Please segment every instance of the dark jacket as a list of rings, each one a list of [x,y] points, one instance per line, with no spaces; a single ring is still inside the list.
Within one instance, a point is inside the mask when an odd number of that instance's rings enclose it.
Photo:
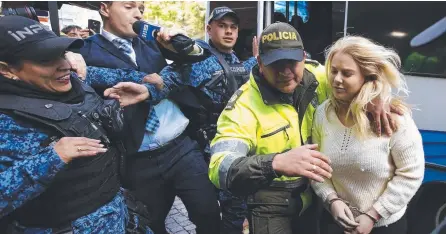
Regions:
[[[94,36],[90,37],[85,40],[85,45],[80,51],[84,58],[88,66],[92,66],[112,68],[126,68],[144,72],[149,74],[153,73],[157,73],[161,71],[163,67],[167,65],[162,53],[154,41],[144,41],[139,38],[133,38],[133,47],[135,51],[138,66],[135,65],[130,58],[122,52],[102,35],[97,34]],[[137,152],[142,142],[144,136],[145,124],[146,123],[149,109],[149,105],[143,102],[126,108],[125,107],[124,113],[125,119],[130,119],[133,121],[126,121],[126,125],[125,128],[128,136],[125,143],[128,153],[132,153]],[[96,84],[92,86],[98,94],[102,94],[107,86],[106,84],[102,85]],[[119,82],[120,81],[116,81],[115,84]]]

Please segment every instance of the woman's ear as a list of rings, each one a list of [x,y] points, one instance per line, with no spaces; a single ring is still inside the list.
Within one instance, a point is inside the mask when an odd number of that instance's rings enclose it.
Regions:
[[[12,70],[14,70],[8,64],[4,62],[0,62],[0,74],[5,77],[9,79],[18,80],[19,78],[14,74]]]

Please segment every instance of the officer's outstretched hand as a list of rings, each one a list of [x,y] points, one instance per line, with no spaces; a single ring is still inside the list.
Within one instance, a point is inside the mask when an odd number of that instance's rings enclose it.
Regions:
[[[119,100],[121,107],[125,107],[126,106],[135,104],[145,100],[149,98],[150,94],[148,90],[144,85],[138,84],[131,82],[121,82],[110,88],[106,89],[104,92],[104,96],[107,97],[113,98]]]
[[[100,144],[100,140],[93,139],[82,137],[63,137],[53,146],[54,150],[63,162],[68,163],[75,158],[82,157],[94,156],[99,153],[103,153],[107,151],[103,144]]]
[[[292,149],[284,153],[279,154],[275,156],[272,165],[273,169],[279,174],[287,176],[303,176],[308,178],[319,182],[323,182],[324,178],[331,178],[332,169],[329,164],[330,162],[328,157],[315,150],[319,147],[316,143],[311,145],[306,145]]]

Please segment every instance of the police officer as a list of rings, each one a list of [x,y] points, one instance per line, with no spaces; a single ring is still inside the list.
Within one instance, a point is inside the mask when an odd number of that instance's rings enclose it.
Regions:
[[[197,233],[217,233],[220,219],[218,204],[213,186],[207,176],[207,166],[197,143],[189,138],[184,132],[189,122],[175,103],[170,100],[156,96],[151,91],[151,98],[149,103],[140,103],[124,109],[124,115],[132,120],[126,123],[125,127],[129,130],[125,140],[125,145],[129,155],[125,186],[140,200],[147,206],[150,213],[151,228],[158,234],[166,233],[165,220],[173,204],[175,196],[179,196],[185,205],[191,220],[197,227]],[[162,30],[157,35],[157,40],[148,40],[141,38],[133,31],[132,24],[141,19],[145,7],[142,1],[109,1],[100,3],[100,11],[104,27],[101,33],[90,37],[85,40],[85,45],[80,51],[89,66],[113,68],[125,68],[150,74],[159,72],[167,64],[164,56],[170,53],[165,47],[171,44],[174,35]],[[91,86],[99,93],[105,88],[115,85],[118,80],[104,78],[102,83],[97,83]],[[185,57],[201,57],[203,49],[194,45],[195,50]]]
[[[0,46],[0,139],[0,204],[1,233],[126,233],[126,229],[136,234],[136,226],[128,227],[130,220],[139,224],[138,217],[130,217],[120,190],[119,175],[119,163],[124,150],[118,146],[123,121],[118,101],[105,101],[96,94],[92,88],[80,81],[75,73],[70,73],[71,67],[64,57],[65,50],[78,49],[83,45],[83,40],[58,37],[50,31],[46,31],[42,25],[30,19],[18,16],[7,16],[0,19],[0,32],[2,39]],[[133,83],[122,89],[107,91],[126,105],[147,99],[149,95],[147,87]],[[113,71],[92,68],[85,79],[91,80],[91,76],[115,77]],[[140,226],[137,233],[152,233],[147,226]]]
[[[292,225],[309,204],[311,198],[305,177],[321,181],[326,177],[331,177],[331,171],[327,157],[316,151],[315,145],[303,146],[304,142],[308,142],[310,136],[312,115],[316,106],[326,99],[329,91],[323,66],[315,62],[306,63],[303,45],[299,34],[292,26],[285,23],[273,23],[262,32],[260,40],[258,63],[252,70],[250,80],[235,93],[219,118],[216,135],[211,145],[211,159],[209,176],[214,185],[237,195],[248,195],[250,233],[292,233]]]
[[[301,37],[293,27],[285,23],[274,23],[265,28],[261,35],[259,47],[258,65],[253,68],[249,81],[236,91],[220,116],[217,125],[217,133],[211,144],[211,161],[209,167],[209,177],[217,187],[231,192],[236,195],[248,195],[248,205],[250,232],[255,234],[272,233],[296,233],[302,226],[298,226],[300,217],[311,203],[312,196],[308,186],[308,179],[320,181],[331,177],[331,170],[327,157],[316,151],[318,145],[304,145],[311,142],[311,131],[314,109],[327,98],[330,93],[324,67],[315,61],[305,60],[305,54]],[[308,223],[303,224],[307,226],[312,226]],[[377,115],[377,120],[382,115]]]
[[[187,131],[189,135],[199,143],[208,161],[210,156],[209,145],[215,135],[217,119],[234,92],[249,79],[249,72],[257,62],[255,57],[251,57],[242,63],[234,53],[233,48],[238,37],[239,16],[228,7],[217,7],[212,12],[207,27],[207,31],[210,37],[209,44],[199,43],[202,47],[210,50],[213,54],[205,60],[191,65],[181,65],[175,64],[166,67],[160,72],[165,84],[173,89],[169,97],[180,106],[182,111],[190,121]],[[219,196],[220,205],[222,212],[222,228],[221,233],[242,233],[243,223],[246,217],[246,204],[243,198],[234,197],[228,192],[220,191]],[[254,51],[254,56],[259,52]],[[257,42],[254,37],[253,43]]]

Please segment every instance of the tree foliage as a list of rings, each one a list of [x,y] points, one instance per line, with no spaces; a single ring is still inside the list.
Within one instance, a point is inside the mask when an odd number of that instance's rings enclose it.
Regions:
[[[205,27],[205,14],[206,10],[205,6],[206,2],[200,1],[145,1],[144,4],[145,5],[144,20],[159,26],[170,28],[175,28],[183,30],[190,36],[193,38],[197,38],[204,39]]]

